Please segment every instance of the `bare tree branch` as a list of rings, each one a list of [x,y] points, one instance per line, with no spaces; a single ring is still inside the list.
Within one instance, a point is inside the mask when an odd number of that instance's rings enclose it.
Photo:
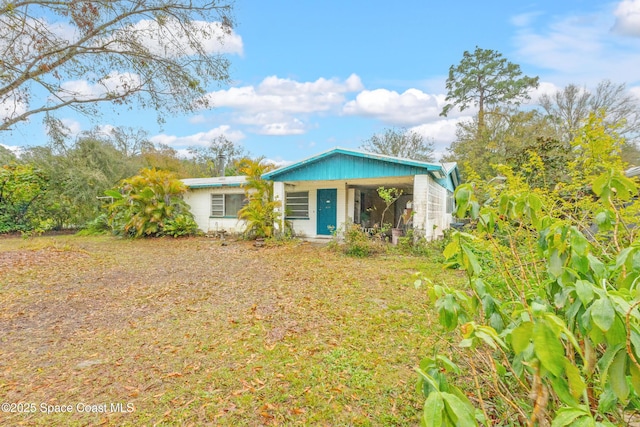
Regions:
[[[202,2],[164,0],[82,1],[30,1],[14,2],[0,1],[0,28],[6,29],[0,37],[0,130],[4,130],[34,115],[69,107],[86,114],[96,113],[95,103],[111,102],[157,109],[160,118],[168,112],[190,111],[207,106],[207,100],[202,97],[210,84],[228,81],[229,60],[225,56],[225,42],[236,43],[235,49],[240,50],[240,43],[233,33],[232,5],[225,0]]]

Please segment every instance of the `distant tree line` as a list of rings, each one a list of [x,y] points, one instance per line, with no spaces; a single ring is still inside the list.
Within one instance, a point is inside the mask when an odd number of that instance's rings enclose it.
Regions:
[[[19,156],[0,146],[0,233],[81,228],[105,211],[104,206],[109,199],[104,192],[114,188],[123,180],[133,176],[144,170],[154,169],[171,173],[175,178],[200,177],[235,174],[234,165],[240,159],[248,156],[247,152],[223,136],[216,138],[206,147],[191,147],[189,156],[182,156],[174,149],[166,145],[151,143],[143,130],[121,127],[104,132],[96,129],[71,138],[67,129],[56,121],[49,128],[50,141],[47,145],[28,147],[21,150]]]
[[[517,168],[528,162],[533,154],[539,156],[543,164],[543,172],[530,177],[530,185],[551,187],[566,182],[569,162],[575,161],[579,151],[572,143],[580,134],[580,130],[595,114],[606,130],[622,138],[621,157],[625,165],[640,165],[640,100],[629,92],[624,83],[617,84],[604,79],[592,90],[573,83],[553,93],[541,95],[537,104],[523,104],[530,99],[532,91],[538,88],[540,78],[523,75],[519,65],[511,63],[498,52],[477,47],[473,52],[465,52],[459,64],[451,66],[446,84],[447,96],[441,115],[446,116],[457,110],[462,111],[472,108],[478,110],[473,118],[458,123],[455,137],[441,161],[457,161],[464,178],[490,179],[498,175],[499,164]],[[371,152],[423,161],[434,161],[433,140],[410,129],[388,128],[363,141],[361,148]]]

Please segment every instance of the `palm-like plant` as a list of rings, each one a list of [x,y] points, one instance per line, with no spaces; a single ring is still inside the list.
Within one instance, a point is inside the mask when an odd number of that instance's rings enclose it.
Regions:
[[[136,237],[162,235],[166,224],[173,221],[182,216],[191,216],[188,206],[181,197],[186,190],[186,186],[171,172],[153,169],[143,169],[140,174],[122,181],[117,190],[110,190],[105,193],[115,199],[110,208],[110,217],[112,226],[115,231],[120,231],[124,234]]]
[[[247,180],[244,186],[246,195],[248,202],[238,213],[238,217],[246,221],[246,226],[245,235],[254,238],[268,238],[273,236],[275,231],[275,225],[278,221],[280,214],[276,209],[280,206],[280,201],[274,201],[273,182],[262,179],[263,174],[274,169],[275,165],[268,163],[263,163],[263,158],[254,159],[244,158],[236,163],[237,170],[242,174],[247,176]]]

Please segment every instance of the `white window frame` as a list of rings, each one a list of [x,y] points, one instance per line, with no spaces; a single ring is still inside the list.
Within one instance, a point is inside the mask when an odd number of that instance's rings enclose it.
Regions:
[[[309,191],[297,191],[293,192],[285,192],[285,205],[286,219],[309,219]],[[290,209],[293,205],[296,209]]]

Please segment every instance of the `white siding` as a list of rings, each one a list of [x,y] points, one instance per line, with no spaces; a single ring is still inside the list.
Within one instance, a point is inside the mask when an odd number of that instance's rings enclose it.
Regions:
[[[342,181],[314,181],[310,182],[301,182],[294,184],[296,186],[285,184],[285,191],[300,192],[309,191],[309,219],[298,219],[288,220],[292,225],[296,235],[300,235],[306,237],[318,237],[317,232],[317,189],[337,189],[336,218],[336,225],[338,228],[347,221],[347,189],[346,182]],[[328,236],[319,236],[323,238]]]
[[[238,187],[229,187],[227,188],[213,188],[191,189],[185,193],[184,198],[185,202],[190,206],[190,209],[199,228],[204,232],[210,232],[222,230],[235,234],[243,232],[245,228],[245,222],[236,218],[215,218],[211,217],[211,194],[244,194],[243,189]]]
[[[413,219],[414,223],[414,228],[418,234],[429,240],[442,236],[444,230],[450,228],[451,219],[451,215],[446,213],[447,191],[428,175],[416,175],[414,178],[414,206],[415,214]]]
[[[274,200],[280,201],[280,205],[277,209],[280,214],[280,222],[278,225],[278,230],[284,230],[284,220],[285,222],[284,214],[285,186],[283,182],[274,182],[273,190],[274,194]]]

